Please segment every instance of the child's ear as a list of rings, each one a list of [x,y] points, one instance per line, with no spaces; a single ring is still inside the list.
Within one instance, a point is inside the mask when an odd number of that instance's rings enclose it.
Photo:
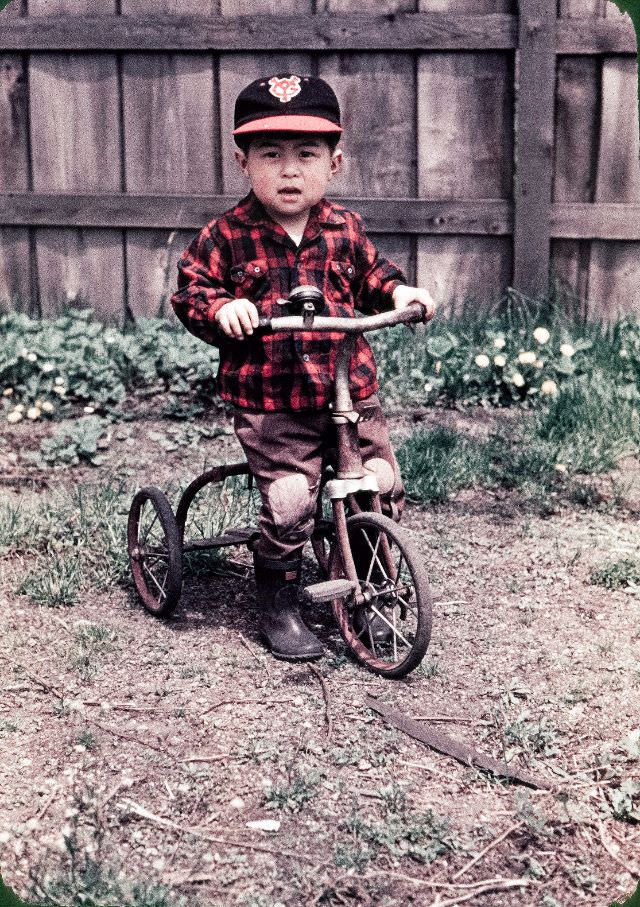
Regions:
[[[247,157],[245,153],[240,149],[235,149],[235,158],[238,165],[240,169],[245,176],[248,176],[247,167]]]
[[[343,153],[341,148],[337,148],[332,154],[331,161],[331,175],[337,174],[340,170],[342,166],[343,160]]]

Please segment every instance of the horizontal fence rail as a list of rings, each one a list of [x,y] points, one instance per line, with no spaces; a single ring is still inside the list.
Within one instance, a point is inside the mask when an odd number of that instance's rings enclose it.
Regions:
[[[238,200],[236,195],[160,195],[123,193],[105,194],[50,194],[23,192],[0,194],[0,222],[8,226],[64,226],[70,223],[78,227],[88,227],[198,230],[202,225],[226,211]],[[510,236],[513,231],[513,203],[493,199],[437,201],[409,198],[358,198],[335,198],[338,203],[356,210],[363,215],[369,233],[395,233],[441,235],[477,235]],[[550,207],[550,237],[557,239],[603,239],[623,241],[640,241],[640,204],[606,203],[553,203]]]
[[[73,17],[73,28],[64,17],[38,17],[10,20],[0,29],[0,51],[84,51],[103,52],[126,51],[215,51],[234,52],[295,50],[300,51],[463,51],[515,50],[518,46],[518,17],[510,14],[495,14],[459,16],[429,13],[398,13],[386,15],[365,14],[253,17],[219,17],[159,15],[147,20],[125,15],[79,15]],[[561,55],[636,54],[636,37],[631,23],[615,20],[567,19],[556,22],[556,54]]]

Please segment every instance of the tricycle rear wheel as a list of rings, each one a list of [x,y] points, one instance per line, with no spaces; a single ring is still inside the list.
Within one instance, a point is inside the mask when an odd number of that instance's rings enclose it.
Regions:
[[[156,487],[146,487],[137,492],[131,504],[128,521],[128,550],[132,575],[136,589],[148,611],[156,617],[168,617],[179,601],[182,585],[182,545],[181,536],[172,510],[166,495]]]

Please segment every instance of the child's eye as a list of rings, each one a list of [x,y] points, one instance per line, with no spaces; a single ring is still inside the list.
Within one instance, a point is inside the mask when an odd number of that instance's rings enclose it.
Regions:
[[[313,158],[316,156],[314,151],[307,150],[303,150],[302,152],[301,150],[301,157],[306,159]]]

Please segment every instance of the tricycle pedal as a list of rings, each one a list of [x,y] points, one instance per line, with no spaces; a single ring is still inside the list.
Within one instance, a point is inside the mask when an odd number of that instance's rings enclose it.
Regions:
[[[306,598],[313,603],[319,603],[345,598],[355,591],[357,583],[347,579],[335,579],[321,582],[305,587],[303,591]]]

